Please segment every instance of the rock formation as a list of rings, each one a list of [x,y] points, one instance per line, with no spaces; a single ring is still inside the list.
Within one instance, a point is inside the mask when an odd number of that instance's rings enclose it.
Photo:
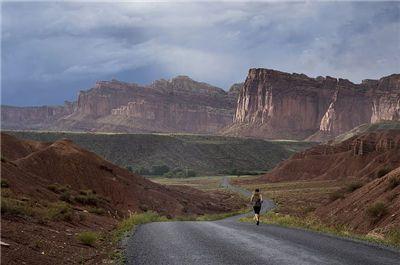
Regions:
[[[48,106],[26,107],[1,106],[1,116],[2,128],[11,129],[41,129],[51,127],[54,122],[62,117],[70,114],[74,111],[75,103],[69,102],[67,100],[63,106]]]
[[[365,80],[360,84],[354,84],[348,80],[329,77],[310,78],[303,74],[292,74],[266,69],[250,69],[248,76],[239,95],[234,123],[222,132],[231,135],[271,138],[303,139],[307,136],[309,140],[319,141],[331,138],[364,123],[376,122],[384,120],[399,120],[400,112],[400,74],[396,74],[376,80]]]
[[[79,93],[77,102],[61,107],[30,107],[24,108],[2,106],[2,113],[3,128],[10,129],[40,129],[86,131],[142,132],[178,132],[201,133],[213,133],[232,122],[235,108],[237,87],[230,92],[226,92],[222,89],[201,82],[197,82],[186,76],[179,76],[170,80],[158,80],[147,86],[122,82],[115,80],[97,82],[93,88]]]

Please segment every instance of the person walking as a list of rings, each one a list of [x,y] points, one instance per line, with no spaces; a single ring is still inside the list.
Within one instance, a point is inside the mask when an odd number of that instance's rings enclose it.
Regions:
[[[263,200],[262,199],[262,194],[261,194],[259,189],[257,188],[256,188],[251,197],[250,202],[251,202],[253,206],[254,214],[255,214],[253,219],[256,221],[256,225],[259,225],[260,216],[260,212]]]

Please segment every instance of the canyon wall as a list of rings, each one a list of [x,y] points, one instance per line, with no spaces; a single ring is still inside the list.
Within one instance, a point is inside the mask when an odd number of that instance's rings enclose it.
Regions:
[[[186,76],[179,76],[170,80],[158,80],[147,86],[122,82],[115,80],[97,82],[94,87],[88,90],[79,92],[77,101],[64,106],[50,107],[14,107],[2,106],[2,129],[35,129],[81,131],[133,132],[177,132],[200,133],[213,133],[232,123],[238,90],[241,84],[236,85],[231,91],[227,92],[220,88],[204,83],[195,81]]]
[[[320,141],[328,139],[347,131],[361,124],[389,120],[399,120],[399,102],[400,92],[399,85],[400,75],[396,74],[376,80],[366,80],[359,84],[354,84],[348,80],[325,77],[310,78],[303,74],[291,74],[268,69],[250,69],[238,99],[236,113],[233,124],[224,129],[221,133],[229,135],[281,139],[307,139],[315,141]]]

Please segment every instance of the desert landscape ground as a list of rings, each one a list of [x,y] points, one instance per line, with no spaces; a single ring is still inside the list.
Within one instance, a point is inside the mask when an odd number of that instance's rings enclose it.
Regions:
[[[163,265],[400,265],[400,257],[400,2],[318,1],[297,2],[245,1],[160,1],[87,2],[7,1],[1,4],[1,34],[0,170],[1,190],[0,263],[14,265],[92,264]]]

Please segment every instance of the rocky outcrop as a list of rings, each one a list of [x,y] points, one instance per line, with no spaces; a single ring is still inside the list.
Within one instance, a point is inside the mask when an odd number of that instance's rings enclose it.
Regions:
[[[352,137],[341,142],[318,145],[309,149],[295,154],[288,160],[284,161],[260,179],[264,181],[281,181],[323,179],[346,179],[369,180],[379,177],[380,171],[389,170],[400,167],[400,129],[393,130],[379,130],[367,132]]]
[[[308,137],[309,140],[318,141],[329,139],[364,123],[376,122],[384,120],[399,120],[400,75],[396,74],[377,80],[365,80],[360,84],[354,84],[348,80],[325,77],[310,78],[303,74],[292,74],[266,69],[250,69],[247,79],[239,95],[234,124],[223,130],[223,134],[242,136],[273,138],[303,139]]]
[[[77,107],[75,112],[61,119],[56,124],[56,128],[64,130],[107,131],[138,132],[179,132],[202,133],[212,133],[231,123],[233,119],[234,108],[236,99],[222,89],[201,82],[197,82],[186,76],[179,76],[170,80],[158,80],[147,86],[125,83],[115,80],[98,82],[95,87],[87,91],[81,91],[78,97]]]
[[[47,128],[60,118],[73,113],[75,107],[75,103],[69,102],[67,100],[63,106],[48,106],[26,107],[2,106],[1,109],[1,113],[2,129],[42,129]]]

